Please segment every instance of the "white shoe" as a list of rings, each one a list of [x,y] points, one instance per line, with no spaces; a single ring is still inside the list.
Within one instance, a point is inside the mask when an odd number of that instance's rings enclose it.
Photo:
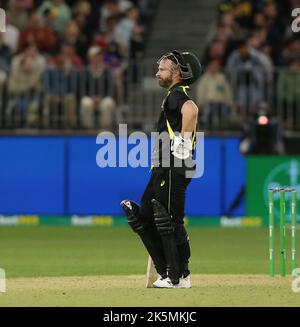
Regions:
[[[184,289],[191,288],[191,282],[190,275],[188,275],[188,276],[184,278],[180,278],[180,280],[178,284],[173,284],[170,279],[169,277],[165,278],[163,278],[160,276],[153,284],[153,288],[182,288]]]
[[[153,284],[153,288],[176,288],[177,285],[174,285],[171,281],[169,277],[163,278],[160,276]]]
[[[184,278],[180,278],[179,284],[174,286],[176,286],[176,288],[191,288],[192,284],[191,286],[191,279],[189,274],[188,276]]]

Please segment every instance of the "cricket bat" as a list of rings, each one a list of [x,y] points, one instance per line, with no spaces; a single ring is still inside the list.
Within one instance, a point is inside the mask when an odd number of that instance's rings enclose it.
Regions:
[[[158,278],[158,275],[153,263],[151,256],[149,256],[148,259],[147,269],[146,282],[146,288],[152,288],[152,285],[154,281]]]

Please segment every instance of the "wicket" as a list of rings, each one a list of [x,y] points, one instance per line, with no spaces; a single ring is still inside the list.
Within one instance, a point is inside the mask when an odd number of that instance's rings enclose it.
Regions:
[[[286,234],[285,230],[286,204],[286,193],[291,193],[291,273],[296,267],[296,222],[297,218],[296,207],[297,196],[296,189],[292,188],[275,188],[273,189],[269,189],[269,274],[271,277],[275,276],[275,259],[274,255],[275,251],[275,238],[274,229],[275,225],[274,214],[274,193],[279,193],[280,197],[280,263],[280,276],[284,277],[286,274]]]

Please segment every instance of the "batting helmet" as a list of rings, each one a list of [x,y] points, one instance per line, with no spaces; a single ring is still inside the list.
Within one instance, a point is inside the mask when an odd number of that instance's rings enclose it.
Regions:
[[[158,63],[163,59],[169,59],[175,63],[178,67],[180,71],[181,79],[186,83],[184,84],[190,85],[194,83],[199,77],[201,73],[202,69],[201,65],[198,59],[193,53],[189,52],[184,52],[180,53],[179,51],[175,50],[162,56],[158,61]]]

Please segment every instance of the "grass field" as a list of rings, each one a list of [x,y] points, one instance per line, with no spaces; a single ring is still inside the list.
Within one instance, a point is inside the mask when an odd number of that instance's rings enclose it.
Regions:
[[[147,255],[136,235],[126,227],[115,228],[105,227],[0,227],[0,267],[5,269],[7,277],[7,293],[0,293],[0,306],[205,306],[300,306],[300,293],[293,293],[291,289],[291,278],[271,278],[267,276],[268,266],[268,248],[267,229],[259,228],[189,228],[192,251],[191,265],[193,288],[188,290],[145,289],[145,273],[147,261]],[[290,272],[290,263],[288,259],[286,271]],[[277,252],[277,272],[279,270]],[[289,238],[286,243],[289,250]],[[298,249],[300,244],[298,236]]]

